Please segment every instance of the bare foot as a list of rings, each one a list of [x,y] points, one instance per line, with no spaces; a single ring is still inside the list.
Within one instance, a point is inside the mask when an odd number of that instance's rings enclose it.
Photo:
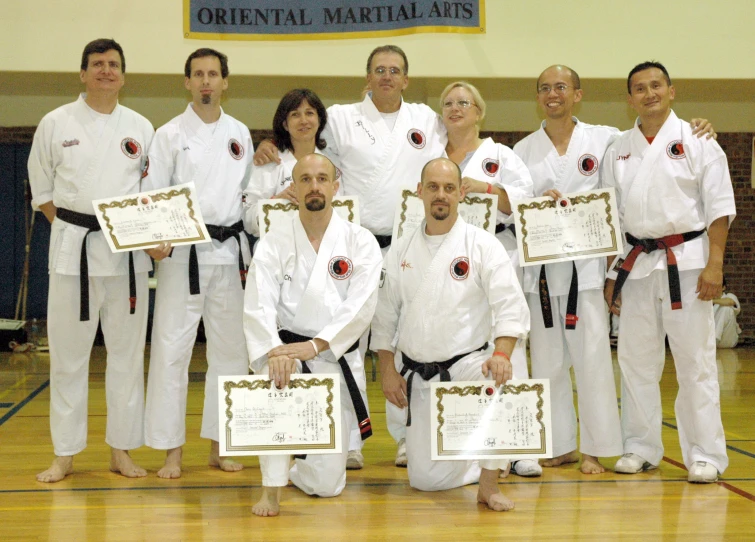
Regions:
[[[175,479],[180,478],[181,474],[182,460],[182,447],[179,447],[167,450],[164,466],[157,472],[157,476],[164,479]]]
[[[582,454],[582,463],[580,467],[580,471],[584,474],[597,474],[604,473],[605,469],[599,461],[597,457],[588,455],[586,454]]]
[[[544,467],[556,467],[562,465],[579,462],[580,457],[576,451],[573,451],[551,459],[542,460],[540,464]]]
[[[219,452],[219,442],[213,440],[211,443],[211,450],[208,462],[209,466],[216,467],[226,472],[236,472],[244,469],[243,464],[239,463],[228,457],[220,457]]]
[[[500,469],[499,472],[499,478],[504,478],[508,477],[511,471],[512,463],[511,461],[508,461],[505,469]]]
[[[280,510],[279,502],[280,504],[281,488],[279,487],[272,487],[268,488],[263,486],[263,491],[260,500],[253,506],[252,510],[255,515],[262,517],[270,517],[277,516]]]
[[[120,450],[111,448],[111,453],[110,470],[115,473],[118,473],[129,478],[135,478],[144,477],[148,474],[145,470],[134,463],[127,450]]]
[[[51,465],[48,469],[36,475],[36,479],[40,482],[51,483],[57,482],[62,480],[69,474],[73,473],[73,456],[56,456]]]
[[[480,477],[478,492],[477,497],[477,501],[484,504],[490,509],[494,511],[507,511],[514,508],[514,503],[500,492],[497,481],[499,474],[498,469],[494,470],[482,469]]]

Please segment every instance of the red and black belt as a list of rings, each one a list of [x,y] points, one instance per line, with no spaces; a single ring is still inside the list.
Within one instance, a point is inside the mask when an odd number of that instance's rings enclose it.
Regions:
[[[356,415],[362,440],[365,440],[372,435],[371,423],[368,412],[352,372],[344,356],[341,356],[338,360]],[[279,332],[280,339],[286,344],[313,340],[313,338],[304,336],[282,328]],[[302,361],[302,372],[306,374],[311,374],[311,370],[308,366],[306,361]],[[345,353],[350,353],[358,349],[360,341],[356,341]]]
[[[475,350],[457,355],[447,360],[439,362],[417,362],[408,357],[405,353],[401,352],[403,365],[400,375],[404,377],[409,373],[407,380],[407,417],[406,426],[408,427],[412,425],[411,408],[412,387],[414,375],[418,373],[420,377],[427,381],[437,375],[440,375],[440,381],[447,382],[451,380],[449,370],[458,361],[472,353],[484,350],[489,346],[487,342]]]
[[[613,290],[612,304],[615,302],[640,253],[650,253],[657,250],[665,250],[667,260],[669,291],[672,310],[677,310],[682,308],[681,292],[678,267],[672,248],[698,237],[706,231],[700,230],[671,235],[656,239],[638,239],[629,233],[625,234],[627,240],[633,247],[623,262],[617,269],[617,278]]]
[[[90,317],[89,312],[89,277],[88,272],[87,239],[88,235],[93,232],[102,231],[96,216],[77,212],[59,207],[56,212],[56,217],[65,222],[87,229],[86,233],[82,242],[80,257],[80,321],[89,321]],[[133,257],[133,253],[129,251],[128,255],[129,265],[129,291],[130,315],[135,313],[136,302],[137,298]]]
[[[575,263],[572,260],[572,274],[567,303],[565,329],[570,330],[575,329],[578,320],[577,313],[578,289],[578,275]],[[542,264],[539,277],[539,296],[543,320],[545,328],[553,328],[553,323],[552,308],[546,274],[546,266]]]
[[[220,226],[205,224],[211,238],[217,240],[222,243],[231,238],[236,238],[238,245],[238,262],[242,288],[245,289],[247,271],[244,264],[243,253],[241,247],[241,234],[243,231],[243,221],[239,221],[231,226]],[[191,245],[189,256],[189,277],[190,295],[196,295],[200,293],[199,272],[198,260],[196,250],[196,245]]]

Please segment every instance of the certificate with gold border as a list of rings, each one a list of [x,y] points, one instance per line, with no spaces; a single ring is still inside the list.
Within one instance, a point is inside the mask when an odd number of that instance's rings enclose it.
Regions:
[[[107,198],[93,201],[94,212],[103,231],[106,240],[112,252],[122,252],[152,248],[163,242],[170,242],[175,246],[211,242],[196,199],[196,190],[193,182],[180,185],[134,194],[124,197]]]
[[[295,375],[285,389],[277,389],[269,378],[261,376],[222,376],[218,377],[219,395],[219,442],[221,455],[330,454],[341,453],[340,375],[335,374]]]
[[[558,202],[549,196],[511,202],[514,214],[518,249],[521,266],[528,266],[622,254],[623,250],[623,239],[620,231],[617,205],[613,187],[564,195]]]
[[[280,223],[289,222],[293,217],[298,216],[298,206],[286,199],[266,199],[257,201],[258,215],[258,224],[261,238],[273,228]],[[332,206],[334,210],[341,218],[355,224],[360,225],[360,219],[358,198],[355,196],[335,196],[332,201]]]
[[[528,380],[513,380],[497,388],[492,381],[431,382],[431,459],[436,460],[458,460],[502,458],[519,459],[532,459],[552,457],[551,416],[549,380],[532,379]]]
[[[467,195],[460,203],[458,207],[458,213],[467,223],[485,229],[494,235],[496,226],[498,195],[480,194],[476,193]],[[404,235],[416,229],[421,224],[425,217],[425,211],[423,202],[416,192],[406,189],[402,193],[395,215],[392,237],[394,243]]]

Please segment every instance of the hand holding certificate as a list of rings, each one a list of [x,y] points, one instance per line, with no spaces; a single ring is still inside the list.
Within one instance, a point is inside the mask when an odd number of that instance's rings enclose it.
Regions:
[[[515,380],[496,388],[493,382],[435,382],[431,384],[432,395],[431,408],[431,456],[432,460],[445,459],[488,459],[496,457],[524,459],[552,457],[549,380]]]
[[[93,201],[94,211],[112,253],[152,248],[169,241],[173,246],[203,243],[211,241],[202,217],[200,209],[195,197],[195,187],[193,183],[189,183],[122,197],[110,198]]]
[[[516,201],[511,204],[514,214],[520,265],[527,266],[621,254],[623,250],[622,238],[618,222],[618,210],[613,188],[608,188],[566,195],[557,201],[550,197],[542,197]]]
[[[336,374],[320,374],[315,375],[294,375],[286,388],[278,390],[268,378],[260,376],[219,376],[219,395],[220,454],[224,456],[246,455],[302,454],[315,453],[320,454],[341,453],[340,375]]]

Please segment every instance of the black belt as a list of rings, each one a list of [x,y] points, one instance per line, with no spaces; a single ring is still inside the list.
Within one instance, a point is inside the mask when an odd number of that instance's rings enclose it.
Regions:
[[[484,350],[489,346],[487,342],[481,347],[469,352],[463,353],[441,362],[420,363],[415,361],[408,357],[405,353],[401,353],[402,357],[403,367],[400,374],[404,377],[408,371],[410,376],[407,379],[407,419],[406,426],[408,427],[412,425],[411,410],[412,384],[415,374],[419,374],[426,382],[440,373],[440,381],[445,382],[451,381],[450,374],[448,370],[457,362],[466,356],[472,353]]]
[[[357,418],[362,441],[372,436],[371,422],[365,405],[352,372],[344,356],[338,358],[338,363],[341,368]],[[279,332],[280,339],[286,344],[313,340],[313,338],[297,334],[288,330],[281,329]],[[302,360],[302,372],[306,374],[311,374],[311,370],[308,366],[306,362]],[[359,345],[359,339],[345,352],[350,353],[358,349]],[[348,428],[342,428],[343,431]]]
[[[388,235],[375,235],[373,234],[377,241],[381,249],[391,246],[392,236]]]
[[[89,312],[89,284],[87,246],[86,242],[89,234],[101,230],[99,223],[94,215],[90,215],[59,207],[56,212],[57,218],[71,224],[88,229],[82,242],[80,257],[80,321],[89,321],[90,317]],[[133,259],[133,252],[128,252],[129,264],[129,290],[130,314],[134,314],[135,310],[137,297]]]
[[[496,225],[495,232],[497,234],[502,232],[507,229],[509,229],[514,236],[516,237],[516,232],[515,225],[513,224],[508,224],[500,223]]]
[[[612,305],[616,300],[636,260],[640,253],[648,253],[658,250],[665,250],[667,259],[669,291],[672,310],[682,309],[680,281],[677,263],[672,247],[680,245],[703,234],[706,230],[701,230],[671,235],[656,239],[638,239],[629,233],[625,234],[627,241],[634,246],[617,270],[617,277],[613,292]]]
[[[578,286],[578,275],[574,261],[572,261],[572,274],[567,303],[565,329],[571,330],[575,329],[578,319],[577,314]],[[539,293],[542,315],[545,328],[553,328],[553,321],[552,310],[549,291],[546,274],[545,265],[542,264],[539,277]]]
[[[217,240],[222,243],[231,238],[236,238],[238,245],[238,250],[239,272],[241,280],[242,289],[245,289],[247,271],[244,263],[241,245],[240,236],[243,231],[243,221],[239,221],[231,226],[220,226],[205,224],[211,238]],[[196,250],[196,245],[191,245],[189,257],[189,277],[190,295],[196,295],[200,293],[198,260]]]

